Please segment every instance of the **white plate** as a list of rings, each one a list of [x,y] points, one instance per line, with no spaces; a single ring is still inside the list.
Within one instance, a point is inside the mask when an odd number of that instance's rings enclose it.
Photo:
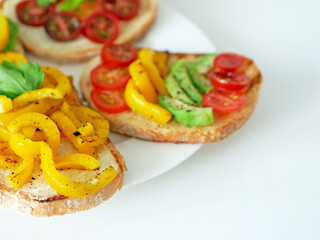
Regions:
[[[194,144],[196,145],[186,144],[157,143],[131,138],[124,137],[117,134],[111,133],[110,138],[115,144],[117,148],[124,157],[129,171],[125,175],[124,186],[129,186],[143,182],[155,177],[173,168],[185,160],[200,148],[202,144]],[[172,9],[161,2],[157,19],[151,30],[147,34],[137,45],[141,47],[149,47],[160,50],[168,50],[174,52],[186,52],[203,53],[215,51],[215,48],[206,35],[189,20],[181,14]],[[61,65],[31,56],[28,57],[32,61],[37,61],[42,65],[47,65],[56,66],[66,74],[74,76],[76,88],[79,90],[78,80],[85,64],[67,64]]]

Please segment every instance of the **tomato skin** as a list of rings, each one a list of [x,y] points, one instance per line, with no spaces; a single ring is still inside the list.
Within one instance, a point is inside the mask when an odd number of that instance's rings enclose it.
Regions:
[[[126,21],[130,20],[136,16],[138,14],[140,6],[140,0],[100,0],[102,5],[106,11],[114,13],[120,19]]]
[[[55,40],[60,41],[69,41],[74,39],[78,37],[81,33],[82,23],[78,16],[75,14],[71,12],[61,12],[51,16],[46,22],[45,25],[45,29],[49,36]],[[56,31],[51,30],[53,27],[56,28]]]
[[[118,68],[111,67],[104,65],[99,65],[99,66],[92,70],[91,73],[91,83],[94,88],[97,88],[101,90],[117,90],[124,89],[128,82],[130,78],[130,75],[127,67],[116,67]]]
[[[226,113],[230,113],[239,109],[244,105],[246,101],[246,97],[245,94],[240,91],[233,91],[221,88],[216,88],[203,95],[203,103],[205,107],[212,107],[215,113],[216,112],[226,114]]]
[[[214,67],[215,67],[223,71],[231,72],[235,71],[239,68],[241,67],[245,60],[245,58],[239,55],[231,53],[226,53],[222,54],[219,54],[214,60]]]
[[[95,42],[107,44],[111,44],[117,37],[119,33],[119,26],[118,19],[113,15],[109,13],[104,12],[100,12],[92,15],[86,20],[85,26],[83,31],[86,36],[91,40]],[[102,34],[105,34],[106,36],[102,36]]]
[[[107,45],[104,47],[101,53],[101,58],[104,64],[113,67],[122,67],[127,66],[135,60],[136,60],[137,56],[137,49],[131,44],[124,44],[120,45],[110,45],[112,46]]]
[[[223,88],[231,90],[238,90],[242,89],[248,85],[250,81],[249,80],[249,79],[245,74],[234,72],[214,71],[209,72],[209,77],[211,81],[214,86]]]
[[[54,14],[55,12],[55,4],[50,4],[49,7],[45,8],[38,6],[37,7],[36,1],[32,0],[27,0],[19,3],[16,8],[17,16],[20,22],[26,25],[37,27],[43,26],[48,18]],[[42,16],[39,17],[39,19],[35,19],[35,16],[33,17],[28,14],[30,13],[26,13],[27,9],[25,8],[33,8],[35,13],[41,13],[41,11],[44,11],[42,15]],[[30,17],[30,19],[26,19],[26,16]]]
[[[98,109],[104,112],[111,113],[119,113],[128,110],[129,108],[125,102],[124,98],[122,97],[122,93],[117,91],[104,91],[96,89],[91,90],[91,99]]]

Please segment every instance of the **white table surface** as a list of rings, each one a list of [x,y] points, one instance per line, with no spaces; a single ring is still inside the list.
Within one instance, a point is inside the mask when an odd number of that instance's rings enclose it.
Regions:
[[[149,181],[123,190],[108,202],[108,213],[97,211],[96,222],[87,222],[75,217],[70,218],[70,226],[60,226],[57,218],[38,218],[34,227],[16,226],[19,237],[26,233],[26,239],[52,239],[63,238],[59,233],[59,228],[70,228],[70,234],[74,233],[75,239],[243,239],[247,240],[282,239],[320,239],[320,173],[320,143],[319,139],[320,127],[319,93],[320,89],[320,28],[319,1],[313,0],[302,1],[294,0],[197,0],[158,0],[168,3],[194,21],[211,39],[219,50],[236,52],[252,57],[261,69],[264,77],[260,102],[249,122],[240,130],[222,142],[208,144],[178,167],[161,176]],[[28,221],[29,217],[8,210],[11,214]],[[44,233],[40,229],[49,227],[53,230]],[[78,213],[85,216],[88,212]],[[16,224],[11,221],[8,225]]]

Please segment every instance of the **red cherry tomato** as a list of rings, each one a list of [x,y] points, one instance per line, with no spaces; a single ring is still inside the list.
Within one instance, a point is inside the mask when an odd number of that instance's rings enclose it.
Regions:
[[[18,18],[23,24],[33,26],[43,26],[48,18],[54,14],[55,12],[55,5],[51,4],[47,7],[42,7],[37,5],[36,1],[30,0],[26,0],[28,1],[23,1],[21,2],[17,5],[16,10]]]
[[[243,88],[249,84],[249,80],[247,76],[245,74],[234,72],[214,71],[209,72],[209,77],[211,81],[214,86],[223,88],[231,90],[239,90]]]
[[[245,59],[245,58],[239,55],[230,53],[225,53],[217,56],[214,60],[214,67],[218,68],[224,71],[234,71],[236,70],[244,63]]]
[[[129,108],[125,102],[124,98],[122,97],[122,93],[117,91],[111,91],[113,92],[107,91],[102,91],[97,89],[93,89],[91,93],[91,99],[98,109],[104,112],[111,113],[117,113],[125,111],[129,109]]]
[[[106,45],[103,49],[101,53],[101,58],[104,64],[113,67],[122,67],[127,66],[134,61],[137,57],[137,49],[131,44],[123,44],[121,45],[112,45],[110,46]]]
[[[140,6],[140,1],[138,0],[101,0],[102,4],[106,11],[112,12],[116,14],[119,19],[124,20],[129,20],[135,17],[138,13]]]
[[[91,82],[93,86],[94,87],[103,90],[119,90],[125,88],[125,87],[128,82],[130,78],[130,75],[128,70],[127,67],[118,67],[116,68],[103,65],[100,65],[91,71]]]
[[[85,24],[84,33],[89,39],[95,42],[109,44],[113,42],[113,40],[115,40],[118,35],[119,31],[119,24],[117,18],[111,14],[103,12],[98,13],[92,15],[92,16],[88,18]]]
[[[76,38],[80,35],[81,31],[82,24],[81,21],[78,16],[70,12],[61,12],[63,13],[58,13],[52,16],[46,21],[45,25],[45,29],[49,36],[54,39],[58,41],[68,41],[72,40]]]
[[[246,100],[246,96],[240,91],[232,91],[220,88],[216,89],[214,89],[203,95],[203,102],[204,106],[208,107],[212,107],[215,112],[224,113],[229,113],[239,109],[244,105]]]

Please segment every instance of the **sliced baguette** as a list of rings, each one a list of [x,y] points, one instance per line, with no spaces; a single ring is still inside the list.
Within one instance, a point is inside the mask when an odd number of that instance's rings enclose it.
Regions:
[[[262,77],[259,70],[252,60],[248,60],[244,71],[251,81],[250,85],[245,90],[247,100],[244,106],[240,109],[229,114],[214,114],[215,121],[212,125],[201,127],[192,127],[180,124],[172,120],[163,126],[137,113],[134,113],[130,110],[116,114],[111,114],[100,112],[109,122],[112,130],[113,131],[130,136],[153,141],[162,142],[185,143],[203,143],[219,141],[231,134],[242,126],[249,118],[255,107],[259,97],[260,87],[262,81]],[[90,95],[92,88],[90,81],[90,71],[101,63],[100,57],[96,57],[89,62],[84,69],[80,81],[80,86],[84,97],[92,108],[98,111],[98,109],[91,100]],[[193,61],[200,55],[186,54],[175,54],[169,53],[169,65],[174,61],[180,58],[184,58],[189,62]]]
[[[12,170],[8,170],[0,169],[0,205],[6,206],[17,210],[23,213],[34,216],[49,216],[70,214],[75,212],[87,210],[99,205],[112,196],[116,191],[121,189],[123,182],[124,172],[126,168],[124,160],[120,153],[115,148],[109,138],[104,146],[99,147],[97,160],[101,163],[101,169],[98,171],[102,171],[111,165],[118,173],[116,177],[104,188],[98,192],[88,197],[82,198],[73,198],[62,196],[52,189],[45,179],[40,168],[40,162],[38,159],[31,179],[19,189],[15,189],[7,185],[6,177]],[[98,173],[92,171],[76,170],[64,170],[63,173],[75,181],[83,181],[88,180],[96,175]],[[62,140],[58,151],[58,155],[64,155],[75,152],[74,148],[69,142]],[[78,103],[81,103],[75,91],[75,93]]]
[[[19,38],[24,47],[33,54],[59,62],[78,62],[86,60],[100,53],[102,46],[102,44],[95,43],[82,36],[73,41],[67,42],[59,42],[52,39],[48,36],[43,27],[32,27],[21,24],[20,23]],[[157,0],[140,0],[141,5],[138,15],[133,19],[129,21],[120,21],[120,33],[114,43],[118,44],[133,42],[143,36],[150,27],[154,21],[157,13],[158,5]],[[3,13],[19,24],[16,14],[16,5],[23,0],[3,0],[2,7]]]

